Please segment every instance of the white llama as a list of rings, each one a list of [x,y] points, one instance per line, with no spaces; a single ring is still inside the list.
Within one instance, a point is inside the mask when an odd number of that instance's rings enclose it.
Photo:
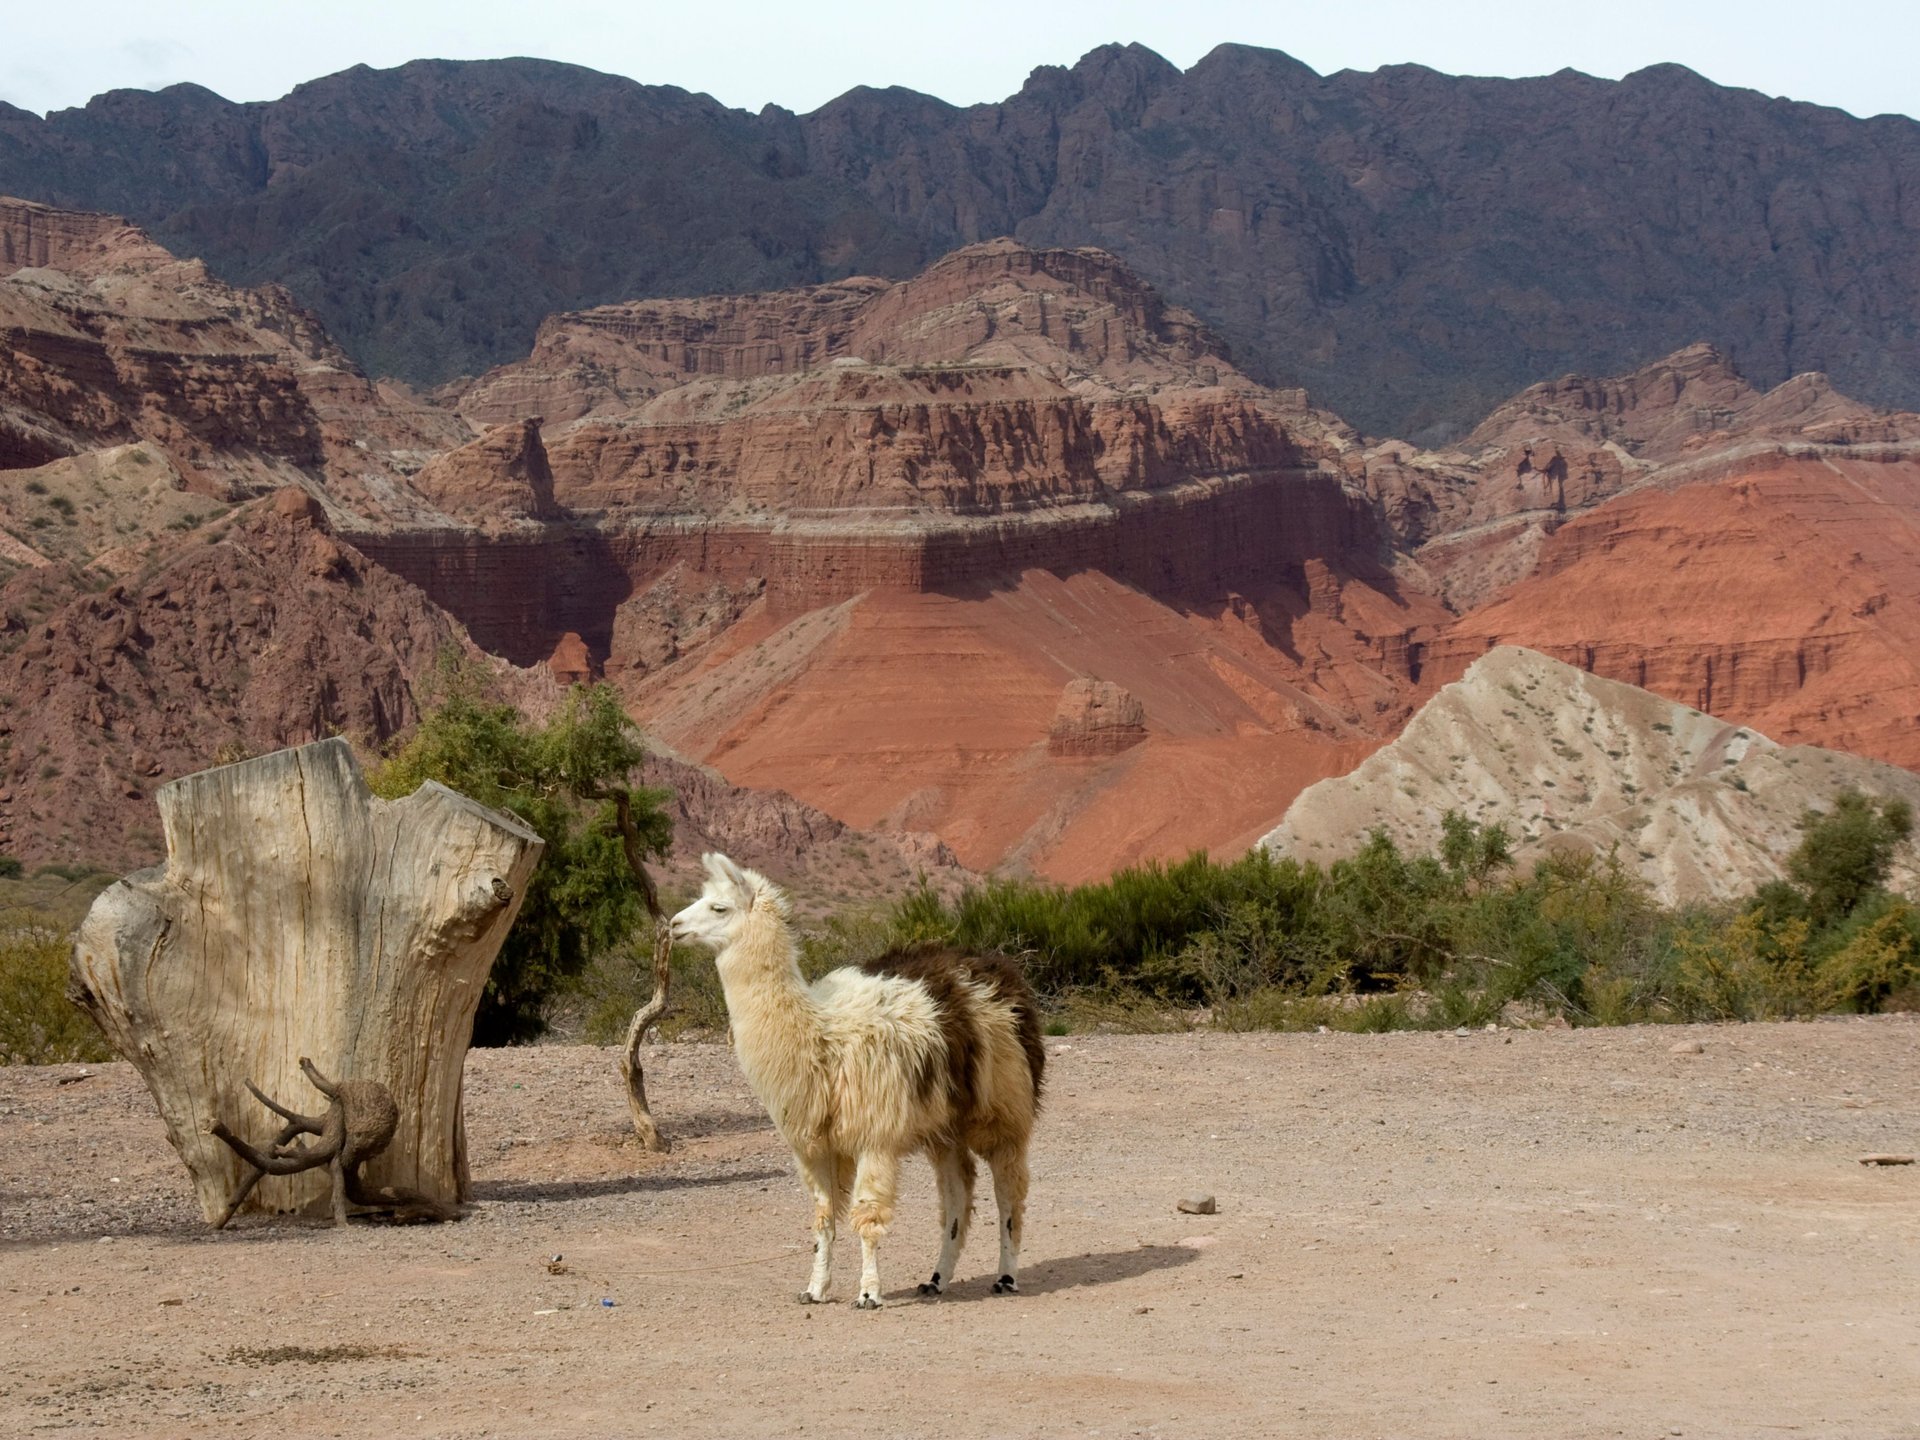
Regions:
[[[718,854],[704,856],[708,880],[701,897],[672,919],[673,935],[712,947],[724,989],[736,1054],[752,1087],[795,1154],[800,1175],[814,1197],[815,1255],[803,1302],[819,1303],[827,1297],[836,1227],[849,1216],[862,1242],[862,1275],[857,1307],[872,1310],[883,1304],[877,1250],[894,1217],[899,1164],[903,1156],[925,1150],[935,1169],[941,1204],[942,1244],[936,1270],[920,1294],[944,1292],[966,1239],[972,1209],[976,1153],[991,1167],[999,1213],[1000,1271],[994,1293],[1014,1293],[1029,1179],[1027,1149],[1040,1098],[1044,1057],[1032,993],[1016,966],[1005,960],[921,947],[831,972],[810,986],[801,978],[784,893],[764,877]]]

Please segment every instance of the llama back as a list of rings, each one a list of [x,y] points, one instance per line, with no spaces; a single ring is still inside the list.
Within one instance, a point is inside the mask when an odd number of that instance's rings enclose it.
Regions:
[[[923,987],[934,1003],[947,1053],[946,1078],[952,1108],[959,1117],[986,1112],[1007,1099],[991,1092],[1012,1082],[1008,1060],[1017,1055],[1025,1090],[1023,1107],[1030,1116],[1038,1110],[1044,1082],[1045,1053],[1034,994],[1017,962],[1000,955],[974,955],[950,946],[923,943],[894,949],[858,967],[865,974],[903,979]]]

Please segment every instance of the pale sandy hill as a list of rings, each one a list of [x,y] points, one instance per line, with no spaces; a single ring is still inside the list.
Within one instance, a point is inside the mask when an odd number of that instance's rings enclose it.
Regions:
[[[1920,802],[1920,776],[1875,761],[1809,746],[1783,747],[1754,731],[1518,647],[1501,647],[1485,655],[1423,707],[1398,738],[1349,773],[1306,788],[1261,843],[1271,851],[1326,862],[1354,853],[1377,826],[1408,848],[1431,849],[1440,837],[1442,815],[1451,808],[1480,821],[1506,823],[1519,843],[1521,860],[1561,847],[1618,851],[1667,903],[1734,897],[1780,875],[1805,810],[1824,807],[1843,787]]]
[[[117,575],[136,559],[143,541],[168,529],[186,531],[230,508],[203,494],[190,492],[178,467],[161,447],[143,441],[60,459],[43,466],[10,474],[0,490],[0,564],[40,565],[62,561],[97,565]]]

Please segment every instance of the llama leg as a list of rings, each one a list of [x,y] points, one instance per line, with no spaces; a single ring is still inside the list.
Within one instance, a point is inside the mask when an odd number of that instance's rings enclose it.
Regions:
[[[1023,1235],[1029,1172],[1024,1149],[1008,1148],[993,1152],[989,1158],[993,1176],[999,1218],[1000,1274],[992,1289],[996,1294],[1017,1292],[1017,1272],[1019,1252]]]
[[[958,1258],[965,1243],[971,1217],[975,1172],[973,1157],[964,1147],[957,1145],[951,1148],[938,1150],[932,1154],[941,1207],[942,1245],[932,1281],[919,1285],[919,1294],[942,1294],[955,1273]]]
[[[862,1241],[862,1277],[857,1309],[877,1309],[883,1304],[878,1264],[878,1247],[894,1217],[899,1159],[896,1155],[870,1150],[859,1157],[854,1186],[851,1219]]]
[[[844,1195],[837,1183],[839,1166],[831,1153],[816,1152],[796,1157],[803,1178],[814,1200],[814,1257],[808,1286],[798,1297],[803,1304],[824,1302],[830,1286],[832,1257],[838,1219],[846,1212]]]

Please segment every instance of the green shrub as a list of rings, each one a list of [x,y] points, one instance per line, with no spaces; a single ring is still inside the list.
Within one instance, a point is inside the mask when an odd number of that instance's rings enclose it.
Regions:
[[[993,880],[947,903],[926,889],[907,897],[888,916],[891,934],[1019,955],[1061,1022],[1076,1028],[1155,1030],[1204,1023],[1223,1029],[1360,1029],[1477,1026],[1515,1016],[1560,1016],[1577,1024],[1775,1018],[1920,1005],[1920,910],[1881,889],[1893,850],[1911,826],[1903,807],[1842,796],[1826,814],[1808,814],[1789,880],[1765,886],[1743,905],[1662,908],[1618,853],[1555,852],[1514,874],[1507,830],[1448,814],[1435,854],[1405,854],[1385,832],[1374,832],[1355,855],[1325,867],[1255,853],[1224,866],[1197,854],[1178,864],[1135,866],[1097,884],[1071,888],[1009,879]]]
[[[1821,976],[1806,951],[1811,927],[1806,920],[1795,918],[1770,925],[1757,909],[1748,909],[1724,926],[1695,927],[1680,937],[1677,996],[1687,1019],[1748,1020],[1801,1018],[1830,1008]]]
[[[536,1039],[545,1027],[547,1006],[596,957],[627,943],[645,918],[645,906],[614,824],[613,790],[627,787],[644,754],[633,725],[608,686],[576,689],[559,712],[545,725],[530,724],[513,706],[488,702],[481,693],[485,677],[449,667],[441,678],[447,697],[368,779],[375,793],[389,799],[410,794],[427,780],[436,780],[482,803],[514,814],[546,840],[543,856],[527,885],[520,911],[495,961],[475,1020],[474,1043],[486,1046]],[[665,792],[630,789],[633,817],[643,856],[663,855],[670,841],[672,823],[661,807]]]
[[[577,1029],[580,1038],[591,1045],[623,1044],[632,1016],[653,994],[652,957],[635,946],[620,946],[596,956],[559,999],[550,1018],[558,1031]],[[711,1037],[724,1036],[728,1023],[724,997],[711,954],[695,948],[677,947],[671,957],[671,1006],[659,1025],[664,1038]],[[561,1017],[577,1017],[577,1024],[564,1024]]]
[[[1911,807],[1903,800],[1875,801],[1854,790],[1840,792],[1830,812],[1809,811],[1801,818],[1802,840],[1787,864],[1787,879],[1806,896],[1809,916],[1816,926],[1843,920],[1871,893],[1884,884],[1897,846],[1912,834]]]
[[[105,1061],[112,1056],[93,1021],[65,998],[71,937],[51,927],[29,925],[0,930],[0,1064],[40,1064]]]

